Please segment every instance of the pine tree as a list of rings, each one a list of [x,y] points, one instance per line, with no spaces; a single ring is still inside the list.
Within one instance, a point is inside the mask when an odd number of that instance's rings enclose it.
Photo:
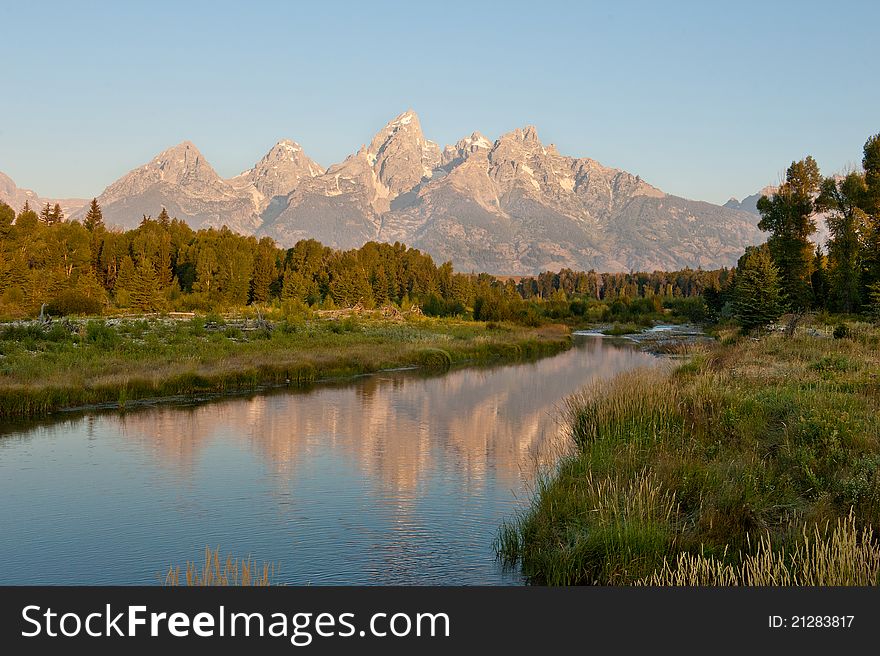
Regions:
[[[817,245],[814,258],[813,272],[811,276],[811,282],[814,299],[813,305],[817,308],[825,308],[828,304],[829,285],[828,280],[828,274],[826,266],[826,258],[822,251],[821,246]]]
[[[136,272],[134,263],[130,255],[125,254],[122,258],[113,288],[116,304],[121,307],[128,307],[131,303],[132,292],[136,284]]]
[[[880,282],[878,282],[868,286],[868,307],[871,315],[875,321],[880,322]]]
[[[64,219],[64,214],[60,205],[61,204],[56,203],[53,208],[51,212],[51,224],[56,224],[62,222]]]
[[[170,218],[168,213],[165,207],[163,206],[161,211],[157,219],[160,224],[164,227],[168,227],[170,224]]]
[[[53,213],[52,209],[49,203],[47,202],[40,212],[39,217],[41,222],[48,225],[52,223],[52,219]]]
[[[740,260],[737,272],[733,303],[734,316],[746,330],[767,325],[778,318],[782,312],[782,298],[779,272],[772,259],[767,244],[757,247],[749,247]]]
[[[15,219],[15,213],[12,207],[0,201],[0,238],[5,238],[11,230]]]
[[[251,303],[264,303],[269,300],[271,286],[278,276],[274,243],[269,238],[265,238],[260,241],[255,255],[253,275],[251,282]]]
[[[159,277],[151,264],[142,260],[136,268],[133,287],[130,294],[130,300],[132,307],[145,311],[153,312],[164,308],[164,299],[161,292]]]
[[[20,213],[17,215],[15,224],[18,231],[23,234],[28,234],[35,230],[39,224],[40,220],[36,212],[32,210],[28,202],[26,201]]]
[[[297,301],[302,302],[306,301],[307,295],[307,282],[303,276],[297,271],[292,268],[287,268],[284,273],[282,287],[282,299],[286,301]]]
[[[90,204],[89,209],[83,221],[84,227],[91,233],[100,232],[104,227],[103,216],[101,208],[96,199],[97,198],[93,198]]]

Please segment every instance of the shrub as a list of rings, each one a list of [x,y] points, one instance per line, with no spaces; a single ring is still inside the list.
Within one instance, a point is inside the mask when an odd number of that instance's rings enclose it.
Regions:
[[[450,354],[446,350],[435,348],[421,350],[418,354],[418,361],[421,366],[427,369],[443,371],[448,370],[452,364],[452,359]]]
[[[360,326],[354,317],[349,316],[330,324],[330,329],[333,333],[338,334],[348,333],[356,331],[360,329]]]
[[[842,339],[851,337],[851,332],[847,325],[841,323],[836,326],[833,331],[833,335],[834,339]]]
[[[98,300],[85,295],[75,289],[69,289],[60,293],[46,308],[48,313],[55,316],[80,315],[100,315],[104,305]]]
[[[493,290],[488,293],[476,297],[474,305],[474,319],[478,321],[503,321],[511,319],[511,310],[509,302],[497,292]]]
[[[87,323],[85,329],[85,342],[102,348],[112,348],[116,346],[120,340],[119,336],[115,330],[102,321],[93,321]]]
[[[683,297],[681,298],[672,298],[668,299],[664,302],[664,306],[672,310],[674,314],[681,316],[692,322],[701,322],[706,320],[708,315],[708,310],[703,297]]]
[[[423,313],[429,316],[441,317],[461,315],[465,313],[465,308],[461,302],[452,300],[446,300],[435,294],[430,294],[425,302],[421,306]]]
[[[193,317],[188,323],[187,329],[192,336],[203,336],[206,334],[205,325],[206,323],[204,318],[200,317]]]

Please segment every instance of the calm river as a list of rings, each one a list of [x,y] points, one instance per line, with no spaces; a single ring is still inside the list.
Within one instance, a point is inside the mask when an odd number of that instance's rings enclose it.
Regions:
[[[206,545],[221,546],[221,552],[279,563],[278,583],[309,584],[521,584],[518,572],[504,572],[491,547],[500,523],[527,501],[535,463],[548,463],[559,435],[558,412],[561,400],[586,384],[657,361],[653,356],[597,337],[576,337],[573,350],[534,362],[487,368],[458,369],[441,376],[425,377],[415,372],[386,373],[297,393],[288,392],[233,398],[202,404],[72,416],[42,423],[0,425],[0,584],[155,584],[168,565],[200,559]]]

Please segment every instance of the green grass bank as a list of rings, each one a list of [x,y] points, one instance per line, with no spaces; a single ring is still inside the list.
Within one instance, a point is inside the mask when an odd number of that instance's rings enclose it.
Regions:
[[[244,326],[219,319],[196,318],[183,321],[167,318],[96,320],[42,327],[35,323],[0,325],[0,418],[38,417],[64,409],[110,403],[122,407],[135,400],[248,391],[275,385],[305,386],[324,379],[358,375],[396,367],[415,366],[437,371],[468,362],[480,363],[536,357],[562,351],[571,345],[570,331],[565,326],[549,325],[533,328],[502,324],[418,317],[399,321],[350,317],[335,319],[306,319],[298,321]]]
[[[520,563],[530,581],[543,584],[657,584],[721,585],[740,584],[880,584],[880,552],[874,527],[880,527],[880,330],[862,323],[839,340],[824,336],[768,334],[757,339],[728,335],[683,365],[629,373],[568,400],[566,413],[572,448],[555,470],[539,476],[532,505],[501,528],[497,543],[498,555],[507,563]]]

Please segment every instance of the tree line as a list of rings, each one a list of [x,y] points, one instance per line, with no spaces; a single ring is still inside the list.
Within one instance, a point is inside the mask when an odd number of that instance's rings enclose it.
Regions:
[[[880,316],[880,133],[867,139],[863,149],[862,169],[842,175],[823,177],[815,160],[810,156],[792,163],[787,169],[784,181],[773,195],[763,197],[757,202],[761,218],[758,228],[770,234],[763,245],[747,248],[719,293],[708,293],[706,300],[715,310],[732,314],[747,328],[766,325],[787,311],[825,310],[842,313],[868,312]],[[814,245],[810,238],[817,230],[817,220],[820,216],[825,218],[829,234],[826,244]]]
[[[534,302],[565,306],[559,314],[570,315],[570,303],[582,298],[624,302],[640,298],[693,297],[725,283],[729,271],[684,270],[679,272],[629,273],[576,272],[569,269],[520,279],[454,272],[451,263],[435,264],[430,256],[406,245],[370,242],[357,249],[339,252],[309,238],[288,249],[279,248],[270,238],[238,235],[225,227],[194,230],[162,209],[155,219],[145,215],[137,228],[126,231],[109,229],[104,223],[100,204],[93,198],[83,221],[66,220],[59,206],[45,207],[38,213],[27,204],[18,212],[0,202],[0,313],[9,316],[35,315],[45,307],[54,314],[98,314],[109,309],[130,309],[144,312],[221,310],[252,304],[288,303],[325,309],[361,305],[367,309],[391,304],[406,308],[418,304],[430,315],[451,315],[472,312],[475,318],[487,320],[523,319]]]

